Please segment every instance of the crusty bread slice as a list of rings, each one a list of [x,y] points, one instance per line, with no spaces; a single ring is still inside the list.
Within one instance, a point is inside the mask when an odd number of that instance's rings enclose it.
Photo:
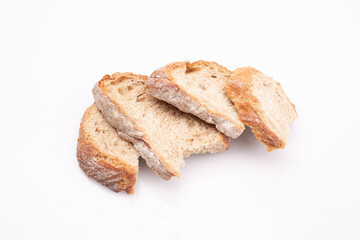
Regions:
[[[105,120],[100,112],[95,105],[93,105],[87,109],[81,121],[77,149],[77,159],[82,170],[91,178],[92,178],[116,192],[124,190],[128,193],[133,193],[135,184],[137,179],[138,167],[138,160],[139,154],[135,149],[132,144],[120,138],[117,134],[116,130],[109,124]]]
[[[203,61],[201,60],[192,63],[188,62],[177,62],[169,64],[153,72],[150,77],[145,83],[149,86],[150,94],[153,96],[169,103],[175,106],[179,109],[185,112],[190,113],[211,124],[215,124],[216,128],[231,138],[238,138],[244,129],[244,126],[238,117],[234,105],[227,95],[225,89],[226,82],[231,73],[228,69],[214,62]]]
[[[111,76],[107,75],[93,87],[93,93],[96,104],[103,114],[106,120],[113,126],[118,129],[118,134],[126,140],[131,141],[152,170],[165,180],[169,179],[173,176],[180,176],[180,167],[184,165],[184,158],[191,154],[208,152],[212,153],[226,150],[229,146],[229,139],[219,132],[212,126],[191,115],[182,112],[168,104],[149,95],[145,83],[147,76],[130,73],[116,73]]]
[[[228,80],[226,88],[227,93],[234,103],[240,118],[244,124],[250,127],[259,141],[265,144],[267,150],[270,151],[285,147],[288,138],[290,134],[290,129],[289,124],[295,120],[298,116],[294,104],[292,104],[279,83],[254,68],[247,67],[245,68],[239,68],[234,71]]]

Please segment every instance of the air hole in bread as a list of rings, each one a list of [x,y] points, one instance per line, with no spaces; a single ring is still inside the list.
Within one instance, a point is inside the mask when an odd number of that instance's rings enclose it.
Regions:
[[[201,68],[196,67],[192,67],[188,66],[186,68],[185,74],[187,74],[195,72],[201,70]]]
[[[118,93],[122,95],[124,93],[124,89],[120,88],[118,88]]]
[[[138,95],[136,99],[136,102],[139,102],[144,100],[145,99],[145,95],[146,94],[142,93]]]
[[[128,86],[127,87],[128,92],[129,91],[135,88],[131,85],[130,85]]]
[[[127,76],[121,76],[119,77],[114,81],[113,81],[109,84],[114,85],[118,84],[118,83],[128,79],[130,78]]]
[[[202,83],[199,84],[199,88],[203,90],[205,90],[209,87],[208,86],[207,84],[202,82]]]

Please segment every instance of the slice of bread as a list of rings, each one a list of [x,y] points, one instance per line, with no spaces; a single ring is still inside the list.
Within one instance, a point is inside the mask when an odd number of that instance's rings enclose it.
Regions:
[[[226,82],[231,73],[228,69],[214,62],[201,61],[191,62],[177,62],[169,64],[153,72],[150,77],[145,83],[149,86],[150,94],[153,96],[169,103],[175,106],[179,109],[184,112],[190,113],[211,124],[214,124],[219,131],[232,138],[238,138],[244,129],[244,126],[238,117],[234,105],[227,95],[225,89]]]
[[[77,149],[77,158],[81,169],[91,178],[92,178],[116,192],[124,190],[128,193],[133,193],[135,184],[137,179],[139,154],[130,142],[125,141],[118,136],[116,130],[109,124],[105,120],[100,112],[95,105],[93,105],[87,109],[81,121]]]
[[[108,122],[118,130],[118,134],[123,138],[133,143],[135,147],[146,161],[148,166],[163,179],[167,180],[174,176],[180,176],[180,167],[184,166],[184,158],[191,154],[208,152],[212,153],[226,150],[229,146],[229,139],[219,132],[212,126],[191,115],[182,112],[170,105],[151,96],[148,92],[145,80],[149,77],[142,75],[138,75],[131,73],[116,73],[111,76],[107,75],[93,87],[93,92],[94,98],[97,106],[101,111]]]
[[[298,116],[294,104],[292,104],[279,83],[254,68],[248,67],[244,68],[239,68],[234,71],[228,80],[226,88],[227,93],[234,103],[242,122],[251,128],[257,139],[265,145],[267,150],[270,151],[285,147],[288,138],[290,134],[290,129],[289,124],[295,120]]]

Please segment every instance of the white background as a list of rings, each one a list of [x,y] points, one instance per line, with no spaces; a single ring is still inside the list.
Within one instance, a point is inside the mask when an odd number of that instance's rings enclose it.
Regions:
[[[360,188],[359,127],[360,7],[358,1],[145,1],[0,1],[0,76],[1,82],[0,107],[0,151],[1,161],[0,188],[0,239],[188,239],[192,238],[217,239],[360,239]],[[87,177],[78,166],[76,158],[76,144],[80,120],[84,111],[93,101],[91,91],[94,83],[109,73],[129,71],[149,75],[153,70],[170,62],[200,59],[216,61],[232,70],[238,67],[253,66],[280,82],[297,109],[300,118],[293,123],[291,136],[286,149],[268,153],[248,129],[238,140],[232,141],[229,151],[212,155],[194,156],[187,159],[181,179],[161,180],[142,161],[134,195],[113,192]]]

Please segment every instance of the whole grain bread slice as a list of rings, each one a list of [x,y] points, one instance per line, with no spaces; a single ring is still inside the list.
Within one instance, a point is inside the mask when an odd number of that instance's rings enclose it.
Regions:
[[[270,151],[285,147],[288,138],[290,134],[290,129],[289,124],[295,120],[298,116],[294,105],[286,95],[280,84],[254,68],[248,67],[235,69],[227,82],[226,90],[229,96],[234,103],[241,121],[251,128],[257,139],[265,145],[267,150]]]
[[[211,124],[214,124],[219,131],[232,138],[238,138],[244,129],[244,126],[238,117],[234,105],[227,95],[225,89],[226,82],[232,72],[215,62],[199,61],[191,63],[187,61],[183,62],[177,62],[169,64],[153,72],[150,77],[145,83],[149,86],[150,94],[155,97],[171,104],[184,112],[190,113]]]
[[[133,193],[135,184],[137,179],[139,154],[135,149],[132,144],[120,138],[117,134],[116,129],[106,122],[101,113],[94,104],[87,109],[81,121],[77,149],[77,157],[80,168],[91,178],[92,178],[116,192],[124,190],[128,193]]]
[[[148,166],[163,179],[167,180],[174,176],[180,176],[180,167],[184,166],[184,158],[191,154],[208,152],[212,153],[226,150],[229,146],[229,139],[218,131],[212,126],[191,115],[182,112],[170,105],[151,96],[148,91],[145,81],[149,77],[130,73],[116,73],[111,76],[107,75],[93,87],[93,93],[96,104],[103,114],[106,120],[114,127],[118,130],[118,134],[126,140],[132,142],[141,155],[146,161]]]

